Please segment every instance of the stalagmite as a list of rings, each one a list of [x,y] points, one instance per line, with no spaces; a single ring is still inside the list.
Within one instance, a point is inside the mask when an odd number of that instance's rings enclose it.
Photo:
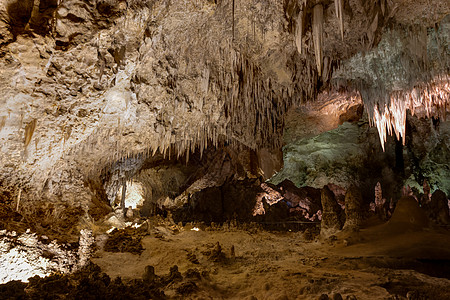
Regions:
[[[322,56],[323,34],[323,5],[319,4],[313,7],[313,21],[312,30],[313,34],[314,46],[316,61],[317,68],[319,76],[323,75],[322,74]]]
[[[342,212],[340,207],[335,198],[334,193],[330,190],[328,186],[324,186],[321,192],[322,215],[321,230],[321,235],[328,237],[336,232],[341,229],[342,225],[340,215]]]
[[[78,267],[81,268],[88,264],[93,251],[92,246],[94,244],[95,240],[91,230],[86,229],[82,229],[80,232],[79,244],[78,255],[79,258]]]
[[[377,183],[374,189],[375,193],[375,201],[374,199],[375,205],[375,211],[379,216],[381,219],[385,219],[387,216],[386,200],[387,199],[383,198],[382,192],[382,188],[380,182],[377,182]]]
[[[354,230],[358,230],[364,217],[363,198],[361,194],[360,189],[354,185],[351,185],[347,191],[345,195],[345,212],[346,218],[344,226],[344,229]]]

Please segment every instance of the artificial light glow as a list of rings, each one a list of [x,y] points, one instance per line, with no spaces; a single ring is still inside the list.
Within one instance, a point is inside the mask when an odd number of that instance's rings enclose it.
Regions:
[[[384,146],[388,133],[390,136],[394,132],[399,141],[401,136],[403,144],[405,144],[406,112],[408,108],[413,115],[423,109],[427,117],[439,115],[441,110],[444,109],[449,102],[450,88],[450,81],[448,76],[443,79],[435,81],[424,88],[415,87],[410,91],[405,92],[401,91],[393,92],[390,96],[390,101],[389,105],[385,105],[382,113],[377,105],[374,106],[372,125],[374,123],[377,127],[383,151],[386,150]]]
[[[272,205],[284,199],[282,195],[277,191],[269,186],[268,184],[262,182],[261,187],[264,191],[264,193],[259,193],[256,198],[256,203],[252,214],[253,216],[260,215],[264,215],[265,211],[263,203],[263,197],[269,205]]]
[[[144,199],[144,189],[141,183],[136,181],[132,181],[131,184],[127,185],[125,200],[125,207],[135,209],[143,205]],[[117,197],[121,199],[122,191],[122,187],[120,187],[117,193]]]
[[[77,263],[77,257],[75,253],[69,250],[65,250],[54,241],[49,244],[45,244],[39,241],[36,235],[27,232],[17,237],[15,233],[9,233],[5,230],[0,232],[0,284],[15,280],[19,280],[23,282],[27,282],[29,278],[37,275],[41,277],[45,277],[55,272],[67,273],[74,269]],[[48,258],[43,256],[44,251],[45,252],[54,254],[52,258]]]
[[[117,227],[112,226],[114,227],[112,227],[108,230],[105,232],[108,234],[112,233],[116,228]]]

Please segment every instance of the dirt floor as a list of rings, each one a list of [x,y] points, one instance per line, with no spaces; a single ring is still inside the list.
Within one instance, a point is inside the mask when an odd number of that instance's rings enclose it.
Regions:
[[[195,287],[181,293],[179,285],[168,286],[164,291],[166,296],[187,299],[329,299],[372,299],[450,299],[450,231],[442,227],[420,229],[406,224],[391,223],[368,227],[358,232],[342,232],[325,240],[300,232],[270,232],[254,228],[239,229],[228,226],[224,228],[200,228],[196,232],[192,226],[179,227],[155,226],[148,225],[147,229],[150,234],[142,238],[143,251],[139,254],[97,251],[91,260],[112,278],[119,276],[125,281],[142,277],[147,266],[153,266],[156,275],[165,276],[175,264],[181,274],[189,274],[193,270],[199,275],[195,280]]]
[[[388,222],[382,222],[375,214],[367,220],[359,231],[344,230],[325,238],[320,235],[320,223],[302,224],[302,231],[295,231],[293,224],[285,224],[284,230],[272,231],[265,224],[231,222],[222,225],[176,224],[170,218],[154,217],[128,223],[125,229],[109,231],[110,223],[100,221],[92,225],[95,242],[85,247],[86,253],[80,250],[85,243],[81,241],[69,247],[57,243],[28,231],[22,234],[0,232],[0,275],[8,278],[17,273],[17,280],[27,279],[27,274],[50,275],[44,278],[35,277],[29,278],[27,283],[13,280],[0,285],[0,299],[235,299],[428,299],[433,300],[450,299],[450,227],[433,225],[420,211],[398,205],[396,212]],[[81,256],[92,253],[91,262],[83,267]],[[275,229],[284,227],[269,225]]]

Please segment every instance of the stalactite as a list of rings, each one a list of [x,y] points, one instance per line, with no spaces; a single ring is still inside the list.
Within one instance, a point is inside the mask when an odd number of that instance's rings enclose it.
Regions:
[[[6,116],[2,116],[1,118],[0,116],[0,132],[5,126],[7,117]]]
[[[303,19],[305,12],[305,1],[303,1],[299,4],[300,6],[300,10],[297,17],[295,29],[295,44],[297,48],[298,53],[302,54],[303,50],[302,40],[303,36]]]
[[[217,108],[205,104],[202,109],[196,99],[192,110],[187,109],[187,101],[174,95],[176,110],[182,111],[186,114],[196,113],[197,108],[205,116],[196,127],[189,123],[183,127],[179,125],[180,120],[175,118],[173,124],[166,120],[165,108],[160,111],[154,130],[155,134],[142,137],[141,141],[146,147],[142,154],[146,157],[151,157],[160,154],[167,158],[173,154],[176,158],[188,161],[193,152],[198,151],[201,157],[208,147],[220,145],[226,143],[234,147],[246,146],[254,149],[260,147],[279,147],[281,143],[280,130],[283,125],[281,121],[283,116],[290,106],[299,103],[303,96],[299,97],[292,96],[293,90],[301,89],[300,95],[313,96],[315,87],[310,87],[313,80],[307,73],[307,69],[312,76],[316,76],[314,62],[307,62],[302,65],[304,78],[299,77],[302,84],[293,89],[288,88],[266,74],[243,48],[238,48],[230,42],[227,46],[216,49],[220,55],[212,55],[213,58],[218,57],[218,61],[210,61],[200,69],[199,84],[198,92],[200,97],[204,97],[205,103],[209,103],[208,97],[217,96],[219,105],[223,105],[223,113],[217,121]],[[118,129],[110,132],[106,129],[99,130],[95,135],[102,137],[97,143],[108,143],[113,145],[114,141],[118,141],[115,153],[110,153],[103,162],[104,164],[132,157],[136,154],[128,152],[126,145],[129,139],[123,136],[123,125],[118,121],[117,125]]]
[[[25,130],[24,142],[25,150],[26,150],[32,139],[34,132],[36,128],[37,120],[35,119],[34,118],[31,122],[26,125]]]
[[[424,108],[428,118],[432,115],[438,115],[445,113],[445,107],[450,104],[450,77],[445,78],[422,87],[414,87],[411,91],[401,92],[393,92],[390,96],[389,104],[381,108],[377,103],[373,109],[373,115],[372,124],[376,125],[378,130],[383,151],[386,150],[384,146],[388,134],[394,133],[399,141],[401,137],[404,145],[405,143],[406,112],[409,108],[413,116],[417,108]],[[436,108],[436,113],[431,111]]]
[[[319,76],[321,76],[322,72],[322,59],[323,37],[323,5],[319,4],[313,7],[313,23],[312,30],[313,34],[314,46],[316,61],[317,68]]]
[[[344,33],[343,14],[343,0],[335,0],[334,2],[335,4],[336,16],[339,21],[341,36],[342,40],[344,40]]]
[[[235,37],[235,0],[232,0],[232,38],[234,41]]]
[[[69,138],[70,138],[72,130],[72,127],[64,127],[63,130],[63,135],[64,145]]]
[[[203,70],[203,75],[201,87],[202,87],[202,91],[206,94],[208,93],[209,85],[210,71],[208,67],[205,67],[204,72]]]
[[[34,0],[33,3],[32,11],[31,12],[31,16],[29,21],[26,27],[29,27],[31,22],[36,22],[39,17],[39,12],[40,0]]]

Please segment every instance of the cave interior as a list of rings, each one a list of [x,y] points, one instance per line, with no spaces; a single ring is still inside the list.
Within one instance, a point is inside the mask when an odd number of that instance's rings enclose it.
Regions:
[[[450,2],[446,0],[0,0],[0,221],[0,299],[404,299],[450,299]]]

